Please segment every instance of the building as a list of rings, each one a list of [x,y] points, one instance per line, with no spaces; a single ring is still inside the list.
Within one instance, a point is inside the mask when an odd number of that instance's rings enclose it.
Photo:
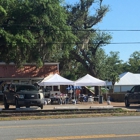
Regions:
[[[119,93],[123,92],[127,92],[127,90],[129,90],[135,85],[140,85],[140,74],[137,74],[129,72],[126,72],[119,75],[120,80],[119,81],[115,83],[114,88],[114,92],[118,92]],[[107,87],[108,85],[109,89],[112,89],[112,82],[107,82]]]
[[[41,68],[37,68],[36,65],[37,64],[31,63],[24,64],[22,68],[19,68],[13,63],[8,64],[4,63],[0,63],[0,91],[2,87],[2,84],[7,83],[20,83],[33,84],[37,82],[42,80],[45,76],[46,77],[51,74],[59,73],[59,63],[44,63],[44,64]]]

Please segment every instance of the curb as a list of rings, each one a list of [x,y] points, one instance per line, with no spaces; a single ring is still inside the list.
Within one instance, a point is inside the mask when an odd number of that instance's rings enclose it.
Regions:
[[[115,108],[113,106],[90,106],[90,109],[106,109]]]
[[[64,106],[66,107],[55,107],[53,108],[57,110],[58,109],[67,109],[65,110],[70,109],[80,109],[77,107],[72,107],[66,106],[68,107]]]
[[[37,110],[39,108],[17,108],[14,110],[21,111],[25,111],[30,110],[28,111],[32,110],[30,111],[34,110]]]

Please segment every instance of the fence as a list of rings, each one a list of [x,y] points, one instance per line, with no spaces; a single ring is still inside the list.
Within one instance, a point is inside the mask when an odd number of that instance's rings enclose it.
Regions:
[[[119,102],[124,102],[125,94],[127,93],[110,93],[106,94],[103,94],[104,101],[105,100],[107,100],[107,97],[110,96],[110,101]]]

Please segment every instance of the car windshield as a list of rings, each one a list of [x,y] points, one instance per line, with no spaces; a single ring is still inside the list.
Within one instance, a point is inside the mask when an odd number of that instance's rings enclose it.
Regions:
[[[37,88],[35,86],[27,85],[18,85],[17,87],[17,91],[16,89],[17,93],[19,91],[24,91],[22,90],[27,91],[37,91]]]

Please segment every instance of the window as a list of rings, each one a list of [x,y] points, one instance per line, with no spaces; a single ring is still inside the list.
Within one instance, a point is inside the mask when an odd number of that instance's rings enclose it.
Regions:
[[[37,91],[37,88],[35,86],[23,85],[18,85],[17,88],[17,92],[20,91],[24,90],[27,91]]]
[[[134,92],[139,92],[140,90],[139,91],[139,86],[135,86],[135,88]]]
[[[53,91],[52,90],[52,86],[46,86],[45,92]]]

